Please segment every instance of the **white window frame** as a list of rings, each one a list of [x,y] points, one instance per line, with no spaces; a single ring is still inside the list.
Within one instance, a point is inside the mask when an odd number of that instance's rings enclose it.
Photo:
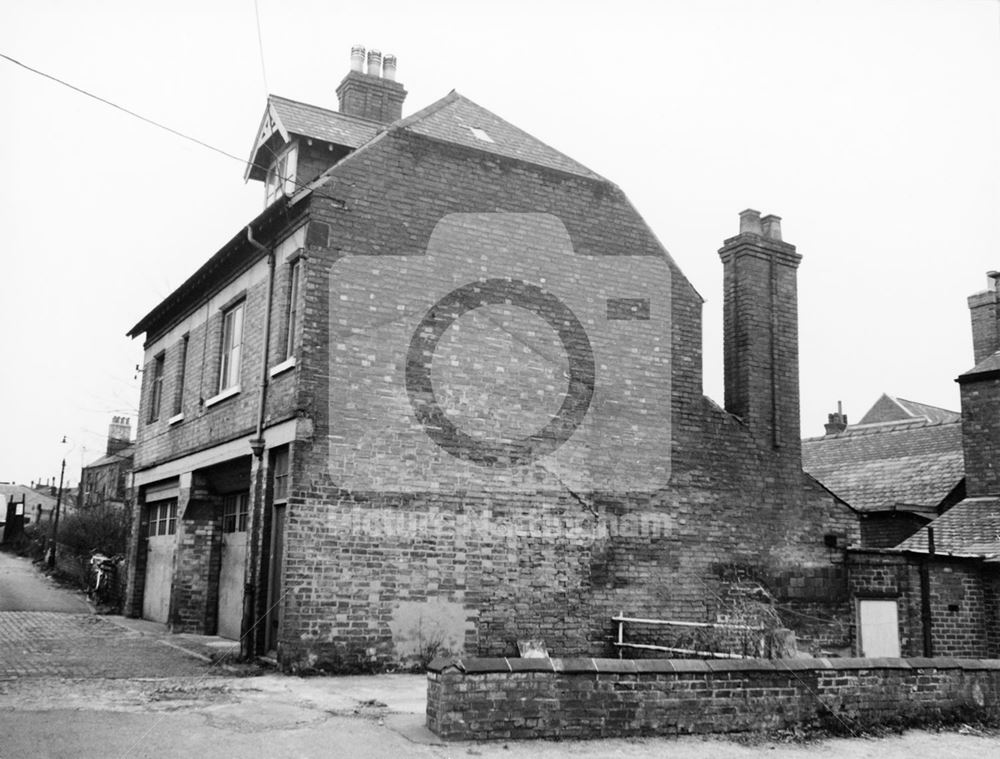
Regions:
[[[150,403],[149,414],[147,418],[147,423],[159,421],[162,403],[165,362],[165,352],[161,352],[154,357],[153,364],[153,369],[150,390]]]
[[[286,331],[285,360],[293,358],[295,353],[295,343],[297,335],[298,299],[301,285],[301,266],[302,258],[298,257],[289,262],[289,275],[288,298],[286,309]]]
[[[290,481],[290,450],[287,445],[274,450],[272,458],[272,478],[273,486],[272,497],[273,504],[283,504],[288,502],[288,485]]]
[[[297,154],[297,144],[293,143],[277,155],[267,171],[265,182],[266,195],[265,200],[265,207],[284,195],[293,193],[296,186]]]
[[[245,309],[246,301],[244,300],[224,310],[222,316],[222,339],[218,391],[220,395],[230,389],[239,387],[245,322]]]

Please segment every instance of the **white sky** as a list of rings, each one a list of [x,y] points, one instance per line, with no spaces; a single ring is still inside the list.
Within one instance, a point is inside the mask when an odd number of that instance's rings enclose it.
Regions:
[[[705,300],[705,391],[722,404],[721,267],[716,250],[738,230],[738,212],[747,207],[783,216],[784,236],[805,256],[799,272],[803,435],[817,435],[839,399],[854,423],[883,392],[958,410],[956,376],[973,365],[966,296],[985,288],[985,271],[1000,268],[1000,5],[997,0],[799,0],[634,2],[323,2],[258,0],[267,80],[272,93],[336,109],[335,88],[348,69],[350,45],[359,43],[399,56],[399,80],[408,88],[407,115],[454,89],[620,184]],[[68,481],[78,482],[80,463],[101,456],[112,415],[136,413],[141,346],[124,333],[263,208],[262,185],[242,182],[243,166],[0,59],[3,242],[0,399],[0,480],[24,482],[57,476],[66,449]],[[6,0],[0,7],[0,52],[244,158],[266,103],[253,0],[178,1],[165,4],[108,1]]]

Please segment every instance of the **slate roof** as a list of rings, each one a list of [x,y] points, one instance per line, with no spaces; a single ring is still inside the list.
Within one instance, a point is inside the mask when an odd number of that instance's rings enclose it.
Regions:
[[[132,444],[119,450],[117,453],[105,455],[90,463],[84,468],[93,468],[124,461],[130,461],[134,455],[135,445]]]
[[[909,419],[897,422],[851,426],[841,433],[803,441],[803,468],[837,496],[859,511],[904,510],[933,513],[936,508],[965,477],[960,421],[934,422],[923,419]]]
[[[382,125],[376,122],[352,116],[274,95],[269,95],[268,104],[288,133],[295,134],[353,148],[359,147],[374,137]]]
[[[377,122],[349,115],[275,95],[269,95],[258,136],[269,116],[276,122],[277,130],[287,141],[292,134],[354,149],[372,140],[384,126]],[[260,180],[264,178],[265,169],[270,157],[260,155],[265,149],[257,137],[249,160],[246,176]]]
[[[453,90],[431,105],[388,126],[270,94],[247,169],[246,177],[261,179],[264,174],[257,157],[266,148],[259,140],[269,115],[275,117],[279,130],[350,147],[353,151],[341,160],[346,161],[376,144],[388,131],[399,130],[556,170],[606,183],[606,179]],[[245,226],[197,271],[126,332],[129,337],[137,337],[158,327],[224,271],[228,272],[233,260],[239,260],[246,233]],[[287,220],[289,208],[327,181],[339,162],[291,197],[282,198],[270,205],[249,224],[257,231],[275,220]],[[484,141],[473,129],[480,130],[490,138]]]
[[[960,420],[960,414],[946,409],[883,394],[859,422],[860,425],[910,419],[924,419],[930,422],[952,422]]]
[[[601,176],[455,91],[396,124],[394,128],[474,149],[589,178],[604,181]]]
[[[26,505],[30,508],[39,503],[46,509],[53,508],[57,500],[57,496],[51,496],[27,486],[11,484],[0,484],[0,504],[5,508],[0,514],[0,521],[6,517],[6,506],[12,495],[19,503],[23,494]],[[63,501],[66,502],[68,489],[64,487],[63,494]]]
[[[971,377],[981,374],[1000,371],[1000,351],[989,356],[979,363],[974,368],[962,374],[962,378]]]
[[[900,549],[926,552],[928,548],[928,528],[934,529],[935,552],[942,553],[1000,558],[1000,497],[978,497],[965,499],[899,545]]]

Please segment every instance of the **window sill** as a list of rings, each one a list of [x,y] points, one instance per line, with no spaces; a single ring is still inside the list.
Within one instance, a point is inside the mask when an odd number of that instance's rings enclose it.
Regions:
[[[229,388],[206,400],[204,403],[205,408],[210,407],[224,400],[240,393],[242,387],[238,384]]]
[[[269,374],[272,378],[289,370],[296,366],[296,358],[293,356],[276,365],[270,369]]]
[[[183,412],[175,415],[171,417],[167,420],[168,425],[174,425],[181,422],[184,418]]]

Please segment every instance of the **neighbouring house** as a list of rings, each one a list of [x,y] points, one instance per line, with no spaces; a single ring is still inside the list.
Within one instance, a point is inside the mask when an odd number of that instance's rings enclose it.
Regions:
[[[803,468],[839,498],[859,512],[861,520],[861,547],[893,547],[960,501],[965,495],[961,415],[956,412],[883,394],[857,424],[849,425],[841,409],[830,415],[824,436],[805,439],[803,443]]]
[[[285,670],[355,671],[414,664],[441,653],[488,656],[517,654],[519,641],[541,640],[552,654],[595,656],[615,651],[615,614],[705,622],[732,620],[750,596],[814,651],[841,651],[852,642],[844,545],[858,539],[858,515],[802,471],[799,417],[797,299],[798,251],[782,239],[780,219],[747,209],[720,251],[725,292],[725,410],[702,394],[701,298],[617,186],[455,91],[404,119],[395,58],[355,48],[350,70],[338,88],[339,112],[269,96],[245,176],[264,184],[266,208],[128,332],[144,339],[145,367],[134,460],[135,503],[126,613],[166,622],[175,630],[242,638],[246,655],[273,651]]]
[[[990,288],[969,298],[973,329],[975,366],[957,378],[961,399],[961,442],[964,466],[964,498],[893,548],[850,550],[850,583],[858,618],[859,650],[867,655],[1000,657],[1000,294],[996,272],[989,273]]]
[[[81,508],[88,508],[100,505],[116,505],[124,508],[128,501],[128,478],[133,465],[134,447],[131,438],[131,423],[128,417],[114,416],[110,422],[105,454],[82,469],[79,490],[78,503]]]
[[[10,483],[0,483],[0,517],[3,517],[3,530],[0,534],[4,541],[17,539],[25,527],[31,525],[46,526],[50,524],[57,500],[57,492],[50,493],[47,487],[43,493],[33,485],[27,486]],[[63,493],[63,505],[65,505],[66,493]]]

